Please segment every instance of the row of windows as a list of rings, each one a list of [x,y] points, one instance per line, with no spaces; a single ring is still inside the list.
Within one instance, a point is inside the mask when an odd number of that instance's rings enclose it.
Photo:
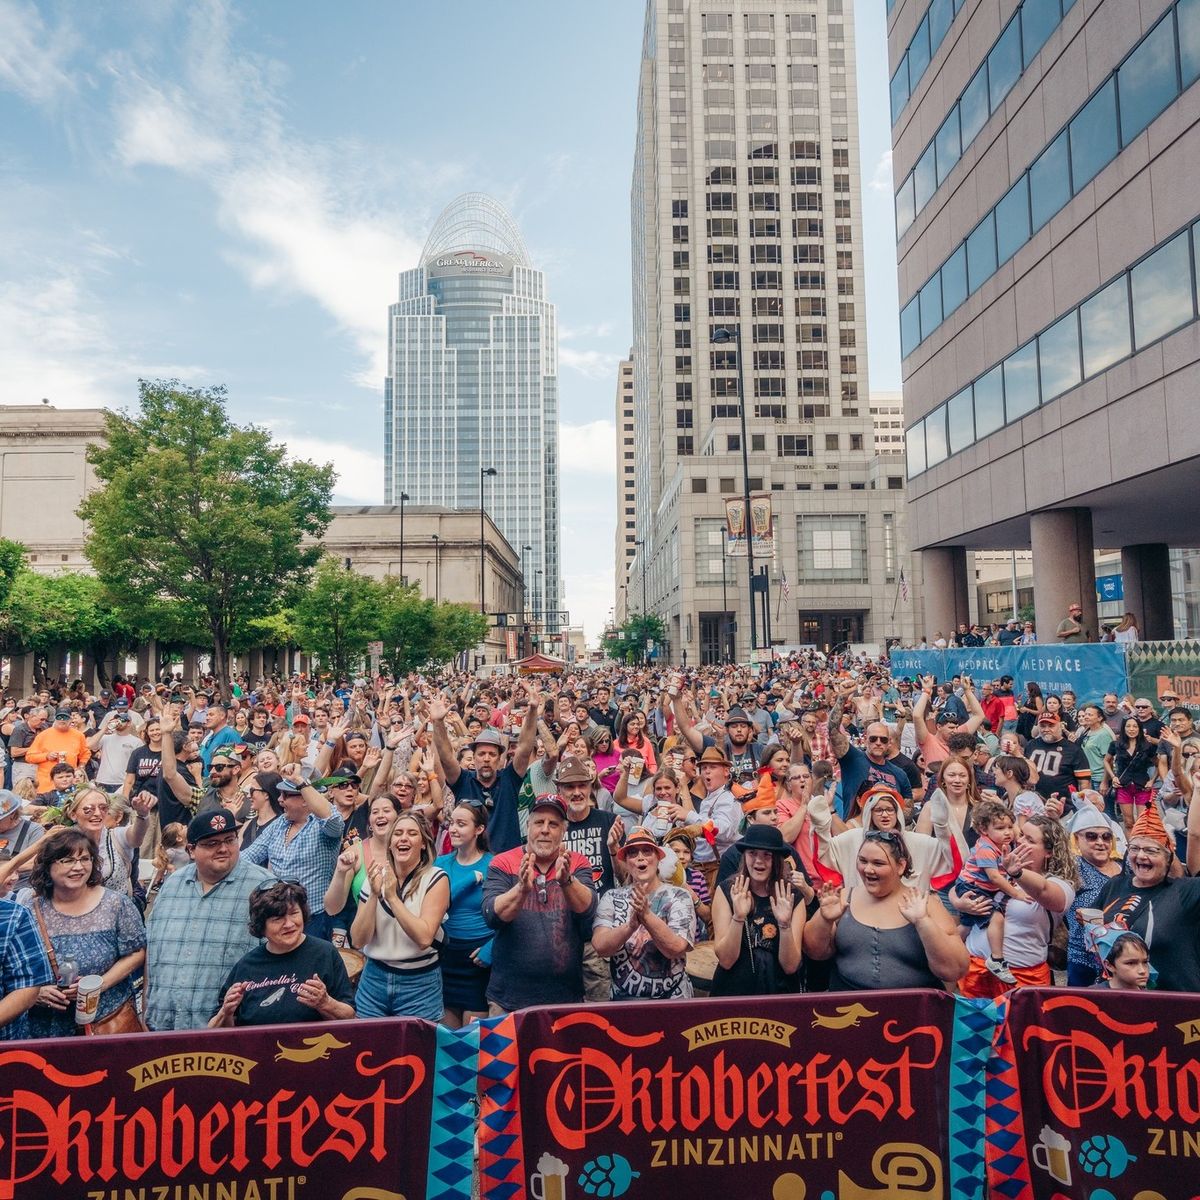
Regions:
[[[896,193],[897,238],[901,237],[975,138],[1073,5],[1076,0],[1025,0],[1002,32],[986,58],[951,109],[944,122]],[[893,110],[897,115],[895,83],[893,79]]]
[[[914,477],[1007,424],[1017,420],[1130,355],[1196,319],[1196,253],[1200,248],[1199,223],[1163,244],[906,431],[908,474]]]
[[[1187,87],[1200,78],[1200,0],[1178,0],[1059,132],[1035,162],[901,311],[901,350],[905,358],[998,269]]]
[[[891,81],[891,103],[892,123],[896,122],[908,98],[917,87],[932,58],[937,52],[964,0],[933,0],[908,46]]]

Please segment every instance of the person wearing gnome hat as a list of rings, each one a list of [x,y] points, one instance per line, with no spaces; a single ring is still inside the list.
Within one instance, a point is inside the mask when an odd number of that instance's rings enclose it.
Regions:
[[[592,944],[598,954],[610,960],[613,1000],[682,999],[694,996],[686,968],[686,956],[696,942],[696,912],[690,891],[661,880],[658,866],[667,854],[646,828],[636,827],[616,853],[629,878],[629,885],[607,891],[600,899],[593,924]]]
[[[1156,804],[1151,804],[1141,813],[1129,833],[1124,872],[1107,883],[1095,904],[1103,913],[1103,924],[1137,932],[1150,948],[1159,977],[1157,990],[1200,992],[1200,877],[1181,878],[1171,873],[1175,865],[1172,837],[1164,826]]]
[[[1100,964],[1086,936],[1091,926],[1085,918],[1095,906],[1097,898],[1111,880],[1122,875],[1121,859],[1113,856],[1114,843],[1120,838],[1118,850],[1124,851],[1125,843],[1123,828],[1091,803],[1084,803],[1072,817],[1068,827],[1072,835],[1080,881],[1074,901],[1066,913],[1068,932],[1067,957],[1067,985],[1073,987],[1091,987],[1100,976]]]
[[[718,885],[713,902],[714,944],[718,962],[711,986],[710,996],[778,994],[797,991],[806,910],[802,894],[790,883],[792,868],[788,845],[777,827],[754,823],[736,844],[743,857],[737,874]]]

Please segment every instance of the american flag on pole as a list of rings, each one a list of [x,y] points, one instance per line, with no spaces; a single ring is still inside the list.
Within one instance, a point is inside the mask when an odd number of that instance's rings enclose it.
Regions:
[[[786,569],[783,570],[781,578],[781,589],[782,595],[785,600],[790,597],[790,588],[786,574]]]
[[[908,583],[902,566],[899,578],[899,590],[901,598],[906,604],[908,602],[909,594]]]

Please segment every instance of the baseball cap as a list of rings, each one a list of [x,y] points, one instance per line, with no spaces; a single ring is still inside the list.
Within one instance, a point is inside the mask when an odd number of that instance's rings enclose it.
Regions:
[[[63,708],[56,709],[54,720],[66,719],[70,719],[71,715],[71,710]]]
[[[307,725],[311,724],[310,718],[305,714],[301,713],[296,715],[293,719],[292,726],[301,725],[299,724]]]
[[[210,766],[216,766],[219,762],[231,766],[235,766],[239,765],[239,756],[234,753],[232,747],[222,747],[214,752],[210,760]]]
[[[127,711],[129,707],[128,700],[120,697],[113,705],[115,711]]]
[[[1060,718],[1056,715],[1052,713],[1043,713],[1039,718],[1038,725],[1056,725],[1060,723]]]
[[[543,793],[536,796],[531,805],[530,811],[533,812],[539,809],[552,809],[565,820],[567,815],[566,803],[555,793]]]
[[[231,814],[223,810],[217,810],[203,813],[192,818],[188,825],[187,842],[194,845],[206,838],[236,832],[236,821]]]

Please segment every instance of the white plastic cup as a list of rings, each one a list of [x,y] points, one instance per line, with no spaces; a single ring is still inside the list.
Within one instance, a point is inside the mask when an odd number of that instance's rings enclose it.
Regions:
[[[98,975],[86,975],[79,978],[76,1000],[75,1020],[77,1025],[89,1025],[95,1021],[104,980]]]

